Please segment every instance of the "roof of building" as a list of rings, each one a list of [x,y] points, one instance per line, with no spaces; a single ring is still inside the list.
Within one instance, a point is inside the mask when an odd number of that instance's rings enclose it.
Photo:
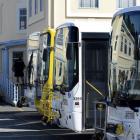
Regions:
[[[8,47],[16,46],[20,45],[24,45],[27,44],[27,39],[19,39],[17,40],[10,40],[2,42],[0,42],[0,45],[2,45],[7,48]]]

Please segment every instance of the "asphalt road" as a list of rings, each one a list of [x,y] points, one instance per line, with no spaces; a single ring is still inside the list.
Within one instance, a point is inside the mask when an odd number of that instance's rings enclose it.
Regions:
[[[0,104],[0,140],[81,140],[79,139],[91,140],[91,135],[86,135],[78,134],[70,130],[63,128],[59,128],[55,126],[47,126],[42,124],[41,120],[41,116],[33,109],[25,107],[21,108],[13,107],[9,105],[4,104]]]

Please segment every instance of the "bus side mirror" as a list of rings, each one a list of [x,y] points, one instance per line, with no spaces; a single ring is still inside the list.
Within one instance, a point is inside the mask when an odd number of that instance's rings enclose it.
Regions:
[[[136,60],[140,60],[140,48],[136,47],[134,49],[134,59]]]
[[[72,58],[72,48],[73,50],[72,46],[73,48],[72,43],[67,43],[66,56],[67,60],[71,60]]]
[[[47,61],[48,53],[48,49],[46,47],[43,51],[43,61],[46,62]]]

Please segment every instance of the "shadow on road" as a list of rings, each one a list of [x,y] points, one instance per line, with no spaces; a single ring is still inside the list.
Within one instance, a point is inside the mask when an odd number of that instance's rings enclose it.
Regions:
[[[63,128],[59,128],[56,126],[50,126],[46,125],[44,126],[41,121],[41,117],[38,112],[28,108],[23,108],[21,109],[4,104],[0,104],[0,140],[18,140],[16,139],[25,140],[64,140],[68,140],[87,139],[85,140],[91,139],[91,135],[79,134],[72,131],[68,129]]]

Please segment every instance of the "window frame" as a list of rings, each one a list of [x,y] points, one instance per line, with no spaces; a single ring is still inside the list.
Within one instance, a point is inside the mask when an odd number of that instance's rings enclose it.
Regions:
[[[90,9],[95,8],[99,8],[99,0],[79,0],[79,8],[84,9],[89,8]],[[88,2],[89,4],[89,6],[84,6],[86,5],[85,2]]]
[[[27,8],[19,8],[19,11],[18,22],[19,20],[18,25],[18,30],[21,31],[25,31],[27,28]],[[22,22],[22,21],[25,22],[23,26],[21,22]],[[24,11],[21,10],[26,10]],[[24,20],[22,19],[25,18]],[[22,14],[22,12],[23,12],[23,13]],[[24,12],[25,12],[25,13],[24,14]],[[22,28],[23,28],[23,29],[22,30]]]
[[[117,41],[116,39],[114,47],[114,51],[118,50],[117,49]]]
[[[124,49],[124,54],[127,54],[127,47],[128,49],[127,44],[127,39],[125,37]]]
[[[32,17],[32,0],[29,0],[29,1],[28,5],[29,3],[28,8],[29,9],[28,12],[29,10],[28,16],[31,17]]]
[[[122,34],[121,38],[120,51],[121,52],[123,52],[124,44],[123,40],[124,42],[124,38]]]
[[[116,0],[117,5],[117,9],[122,8],[128,8],[129,7],[136,6],[136,0]],[[125,4],[125,2],[126,2],[126,3]]]
[[[38,1],[40,2],[39,5],[40,3],[39,7],[40,6],[39,8],[41,9],[39,9],[41,13],[43,10],[43,0]]]
[[[38,0],[35,0],[34,3],[34,13],[35,15],[38,14]]]
[[[130,57],[131,55],[131,48],[130,46],[128,51],[130,52],[128,53]]]

